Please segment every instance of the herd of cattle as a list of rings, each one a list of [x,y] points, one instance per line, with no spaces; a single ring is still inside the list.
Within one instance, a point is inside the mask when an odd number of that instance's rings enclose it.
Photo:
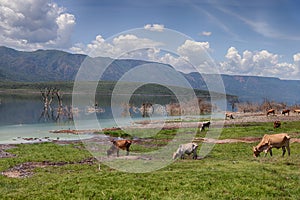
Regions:
[[[285,114],[289,115],[291,111],[290,109],[285,109],[281,111],[282,116],[283,115],[287,115]],[[275,115],[275,111],[276,113],[275,109],[269,109],[267,112],[267,116],[271,115],[269,114]],[[300,109],[296,109],[292,111],[295,113],[300,114]]]
[[[261,152],[264,152],[266,157],[268,151],[272,157],[272,148],[282,148],[283,153],[282,156],[284,156],[286,152],[286,148],[288,152],[288,155],[290,155],[290,149],[289,144],[290,140],[290,136],[284,133],[280,134],[275,134],[271,135],[265,134],[262,139],[258,145],[253,147],[253,154],[254,158],[259,156]],[[198,144],[193,142],[191,143],[181,144],[173,155],[173,159],[179,158],[184,159],[184,155],[186,154],[188,155],[192,154],[193,155],[192,159],[196,159],[198,158],[197,153]],[[131,140],[114,140],[116,141],[112,141],[112,146],[107,151],[107,156],[110,156],[112,153],[117,152],[117,157],[119,157],[119,149],[126,150],[126,154],[128,157],[129,153],[129,149],[132,142]]]
[[[266,157],[268,151],[272,157],[272,148],[282,148],[283,154],[282,152],[282,156],[284,156],[286,152],[286,148],[288,152],[288,155],[290,155],[290,149],[289,144],[290,140],[290,136],[285,133],[281,133],[283,134],[273,134],[271,135],[265,134],[262,139],[258,145],[253,147],[253,154],[254,158],[259,156],[261,152],[264,152]],[[198,158],[197,154],[198,144],[193,142],[189,143],[179,145],[178,149],[174,152],[173,156],[173,160],[179,158],[184,159],[185,154],[189,155],[193,154],[192,155],[193,160]],[[111,140],[112,144],[110,148],[107,151],[107,155],[108,157],[114,153],[116,152],[117,156],[118,158],[119,156],[119,149],[126,150],[126,155],[128,156],[129,155],[130,147],[133,141],[125,139],[120,139],[122,140]],[[207,122],[203,122],[200,128],[201,131],[203,131],[210,126],[210,122],[209,121]],[[276,128],[280,127],[281,123],[280,121],[275,121],[274,124],[274,128]]]

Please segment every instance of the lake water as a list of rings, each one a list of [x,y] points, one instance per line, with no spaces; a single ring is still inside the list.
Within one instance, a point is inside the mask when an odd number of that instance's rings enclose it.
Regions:
[[[58,134],[48,132],[54,130],[68,129],[73,130],[75,127],[72,119],[67,116],[60,115],[57,119],[56,104],[52,105],[53,109],[53,112],[49,111],[47,115],[43,114],[43,104],[40,95],[8,95],[0,94],[0,144],[11,143],[23,143],[37,141],[46,141],[59,139],[60,140],[74,140],[92,137],[88,134],[84,135],[64,134]],[[97,113],[98,117],[103,119],[103,126],[110,127],[114,125],[110,119],[109,121],[109,112]],[[70,95],[64,97],[64,105],[71,105],[71,99]],[[81,114],[85,115],[89,114],[83,110]]]
[[[73,119],[80,120],[84,122],[80,129],[83,127],[87,129],[95,129],[122,126],[128,126],[133,122],[149,119],[142,116],[141,112],[131,112],[132,116],[128,116],[130,108],[123,105],[114,105],[113,112],[109,103],[110,101],[104,97],[99,98],[99,105],[95,108],[92,101],[89,105],[84,105],[75,109],[73,113],[73,118],[65,114],[57,114],[57,102],[52,102],[52,111],[48,110],[48,113],[43,113],[43,103],[40,94],[20,95],[8,95],[0,94],[0,144],[9,143],[22,143],[35,141],[62,140],[74,140],[92,137],[91,134],[80,135],[80,136],[72,134],[57,134],[48,132],[52,130],[72,130],[76,129]],[[156,120],[177,119],[181,116],[169,116],[165,113],[159,113],[161,114],[152,115],[150,120]],[[65,95],[63,98],[64,109],[70,109],[72,102],[71,95]],[[169,97],[158,97],[159,102],[169,102],[174,100]],[[209,118],[206,114],[203,118]],[[202,117],[198,115],[197,118]]]

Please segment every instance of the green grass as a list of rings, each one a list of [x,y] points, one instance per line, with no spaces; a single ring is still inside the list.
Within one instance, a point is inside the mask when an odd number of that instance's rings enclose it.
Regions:
[[[300,155],[300,143],[291,143],[291,156],[281,157],[282,150],[273,149],[273,156],[253,158],[251,148],[255,143],[216,144],[208,156],[201,160],[194,160],[190,158],[183,160],[178,160],[163,169],[149,173],[139,174],[119,172],[102,164],[100,171],[98,163],[92,164],[71,164],[41,168],[36,168],[33,176],[21,179],[11,178],[0,176],[0,199],[129,199],[299,199],[300,193]],[[91,156],[89,152],[83,148],[82,144],[59,145],[50,143],[24,144],[8,151],[17,155],[17,157],[0,159],[0,171],[24,162],[35,161],[78,161]],[[271,131],[270,123],[258,123],[243,127],[239,126],[226,127],[220,137],[225,138],[252,136],[260,136],[266,132]],[[297,132],[300,127],[299,122],[287,122],[281,129],[274,132]],[[176,133],[169,130],[160,132],[157,136],[153,136],[151,140],[158,143]],[[142,151],[147,151],[134,143],[131,150]],[[299,137],[295,133],[293,137]]]
[[[280,128],[274,129],[273,127],[273,123],[270,122],[266,123],[257,123],[259,122],[251,123],[247,123],[239,125],[234,125],[228,126],[223,129],[221,134],[220,139],[232,138],[249,137],[261,137],[265,134],[287,133],[289,133],[294,137],[300,137],[300,122],[298,121],[292,121],[290,122],[282,122],[282,124]]]

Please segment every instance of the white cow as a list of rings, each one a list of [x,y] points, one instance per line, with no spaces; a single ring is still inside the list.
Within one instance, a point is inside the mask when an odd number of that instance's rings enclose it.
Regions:
[[[202,122],[200,130],[201,132],[205,130],[205,128],[209,128],[210,126],[210,121],[205,121],[207,122]]]
[[[182,159],[184,159],[184,154],[186,154],[191,155],[189,154],[193,153],[193,159],[197,159],[197,152],[198,144],[194,143],[185,143],[187,144],[183,144],[179,145],[179,147],[175,153],[174,151],[173,158],[174,159],[175,159],[179,157]]]

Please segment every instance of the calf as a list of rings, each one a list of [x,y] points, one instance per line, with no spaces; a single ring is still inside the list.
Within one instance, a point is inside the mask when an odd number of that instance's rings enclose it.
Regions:
[[[281,122],[277,120],[275,121],[274,122],[274,128],[279,128],[281,126]]]
[[[282,110],[281,114],[285,115],[285,114],[289,115],[290,111],[289,109],[284,109],[286,110]]]
[[[267,117],[270,113],[271,114],[275,115],[275,109],[271,109],[267,111]]]
[[[189,154],[193,153],[193,159],[197,159],[197,152],[198,144],[194,143],[185,143],[187,144],[183,144],[179,145],[179,147],[175,153],[174,151],[173,158],[174,159],[175,159],[179,157],[182,159],[184,159],[184,154],[186,154],[191,155]]]
[[[132,141],[130,140],[126,140],[126,139],[124,140],[112,140],[111,142],[113,143],[111,147],[107,150],[107,156],[110,156],[112,153],[117,152],[117,157],[119,157],[119,151],[120,149],[128,151],[126,153],[127,157],[129,154],[129,150],[130,146],[132,143]]]
[[[261,152],[264,151],[266,156],[269,151],[270,153],[271,157],[272,155],[272,148],[282,148],[283,153],[282,156],[284,156],[287,148],[288,152],[288,155],[290,155],[290,148],[289,146],[290,136],[284,133],[281,134],[268,135],[266,134],[264,135],[260,143],[255,147],[253,147],[253,155],[254,157],[258,157]]]
[[[201,132],[205,130],[205,128],[209,128],[210,126],[210,121],[206,121],[208,122],[202,122],[200,130]]]

